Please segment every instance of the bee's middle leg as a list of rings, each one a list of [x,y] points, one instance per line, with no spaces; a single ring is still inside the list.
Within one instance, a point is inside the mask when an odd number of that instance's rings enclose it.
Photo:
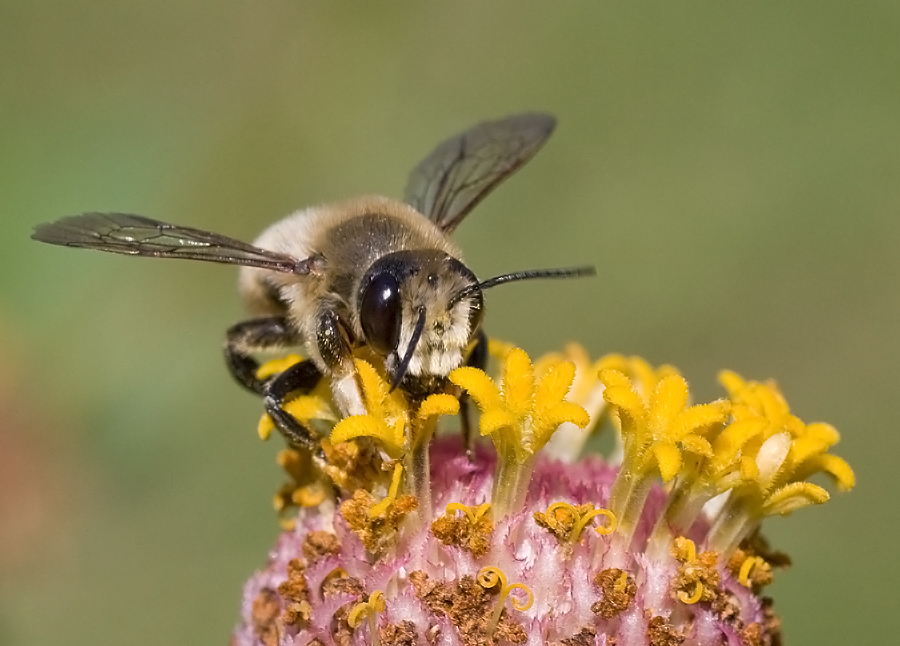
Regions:
[[[276,349],[299,345],[301,340],[285,317],[265,317],[242,321],[232,326],[227,330],[224,348],[226,363],[232,375],[240,385],[259,395],[265,395],[267,380],[258,378],[256,373],[260,365],[251,354],[268,349]]]
[[[301,340],[285,317],[266,317],[239,322],[227,330],[224,351],[227,367],[239,384],[262,397],[267,412],[282,435],[294,446],[305,448],[317,453],[321,451],[315,434],[283,409],[284,402],[294,392],[310,392],[318,383],[323,375],[312,361],[308,360],[297,363],[276,376],[262,379],[257,376],[259,364],[252,354],[260,351],[300,345]]]

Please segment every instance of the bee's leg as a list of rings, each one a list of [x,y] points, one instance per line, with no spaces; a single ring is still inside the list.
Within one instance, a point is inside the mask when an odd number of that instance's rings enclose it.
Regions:
[[[464,392],[459,398],[460,406],[459,412],[461,423],[461,428],[466,455],[469,457],[470,461],[474,460],[473,444],[474,438],[470,416],[470,399],[468,392]],[[475,345],[466,362],[467,366],[476,368],[483,370],[487,364],[488,354],[488,340],[486,335],[483,330],[479,330]]]
[[[330,372],[334,400],[343,415],[348,416],[365,414],[366,411],[360,390],[356,380],[356,371],[353,363],[352,344],[348,331],[341,321],[334,307],[322,307],[317,318],[316,329],[316,341],[319,355]]]
[[[227,365],[234,378],[243,386],[249,390],[260,395],[264,395],[266,382],[257,378],[256,373],[260,364],[250,355],[258,351],[300,344],[300,339],[285,317],[265,317],[238,322],[227,330],[224,348],[224,352]]]
[[[263,397],[264,404],[267,412],[282,435],[294,446],[312,451],[315,457],[321,457],[322,450],[314,433],[282,408],[289,394],[297,391],[308,392],[314,388],[322,377],[322,373],[311,360],[305,360],[291,366],[265,383]]]

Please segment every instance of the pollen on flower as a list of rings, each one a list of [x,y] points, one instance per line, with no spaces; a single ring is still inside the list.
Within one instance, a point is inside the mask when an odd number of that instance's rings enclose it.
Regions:
[[[280,584],[277,589],[285,603],[285,607],[281,619],[286,626],[300,626],[309,619],[311,610],[309,599],[309,591],[305,576],[305,563],[299,559],[292,559],[289,563],[287,569],[288,579]]]
[[[322,503],[329,497],[331,485],[324,476],[314,468],[310,454],[292,449],[283,449],[277,456],[278,465],[292,478],[280,487],[273,500],[273,505],[279,516],[280,523],[284,529],[292,529],[294,525],[294,517],[300,507],[316,507]]]
[[[402,522],[409,513],[415,510],[418,505],[416,498],[408,494],[401,496],[375,514],[370,513],[377,504],[375,498],[367,491],[360,489],[353,493],[353,497],[341,504],[340,511],[346,524],[359,538],[365,548],[373,554],[380,554],[390,546]]]
[[[466,506],[459,503],[451,503],[446,506],[445,513],[434,520],[431,526],[431,531],[434,536],[445,545],[456,546],[468,551],[475,557],[481,557],[490,550],[494,524],[488,514],[491,505],[487,502],[477,506]]]
[[[547,529],[559,540],[576,543],[580,540],[582,532],[597,516],[604,516],[607,520],[607,524],[596,528],[597,533],[601,535],[607,535],[613,532],[616,526],[615,516],[609,510],[595,508],[593,504],[587,503],[576,507],[566,502],[561,501],[553,503],[543,512],[534,512],[533,516],[535,521],[538,525]]]
[[[709,403],[693,403],[687,382],[672,365],[656,367],[637,357],[609,355],[594,360],[578,345],[533,361],[514,345],[491,341],[488,354],[500,365],[499,376],[469,366],[452,371],[445,389],[417,399],[392,386],[378,357],[359,351],[354,364],[364,412],[341,417],[326,378],[311,392],[297,392],[284,408],[317,438],[317,451],[292,446],[279,453],[278,462],[289,477],[274,499],[284,531],[265,568],[249,581],[234,646],[274,646],[278,644],[409,646],[444,643],[465,646],[518,643],[582,646],[619,644],[716,646],[741,640],[751,646],[779,644],[780,622],[760,591],[789,560],[768,546],[760,533],[763,519],[827,501],[829,493],[809,478],[824,472],[841,491],[853,488],[854,474],[845,461],[829,452],[840,437],[832,426],[798,420],[773,382],[753,382],[728,371],[719,376],[727,396]],[[479,408],[478,429],[492,441],[467,445],[460,436],[441,432],[449,416],[465,412],[459,397],[470,397]],[[611,461],[582,453],[588,436],[599,431],[605,418],[618,430],[621,457]],[[293,357],[261,367],[260,379],[270,379],[300,359]],[[268,415],[263,417],[261,436],[274,430]]]
[[[712,551],[708,551],[698,554],[693,540],[682,537],[677,537],[672,545],[671,553],[679,563],[677,573],[672,583],[673,593],[677,599],[686,604],[692,605],[701,601],[711,602],[717,598],[720,578],[719,570],[717,569],[718,555]]]
[[[591,610],[605,619],[612,619],[628,609],[637,592],[636,580],[625,571],[617,568],[611,568],[599,571],[592,582],[602,590],[602,598],[591,606]]]

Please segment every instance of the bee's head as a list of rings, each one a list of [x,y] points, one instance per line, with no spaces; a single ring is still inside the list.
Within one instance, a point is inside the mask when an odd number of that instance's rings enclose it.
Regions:
[[[459,260],[443,252],[432,250],[408,250],[388,254],[378,259],[365,273],[359,285],[355,310],[362,333],[367,345],[383,356],[394,387],[401,385],[414,394],[424,394],[439,390],[450,371],[462,365],[466,347],[480,327],[483,313],[483,300],[476,276]]]

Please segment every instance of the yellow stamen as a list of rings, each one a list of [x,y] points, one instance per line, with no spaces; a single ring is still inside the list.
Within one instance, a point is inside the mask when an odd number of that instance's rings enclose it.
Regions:
[[[696,471],[698,484],[713,495],[732,488],[729,500],[714,520],[708,543],[714,550],[727,554],[758,526],[764,517],[776,514],[787,515],[800,508],[825,502],[830,497],[823,488],[808,482],[809,477],[822,472],[834,479],[839,489],[848,491],[855,483],[854,475],[847,462],[827,451],[841,439],[836,429],[825,423],[805,423],[791,413],[787,402],[775,383],[770,381],[764,383],[745,380],[735,373],[724,370],[718,377],[729,393],[734,421],[713,443],[715,458]]]
[[[690,476],[699,460],[713,456],[713,449],[708,438],[719,432],[726,422],[731,405],[728,401],[721,400],[708,404],[690,406],[688,384],[678,373],[669,373],[658,379],[651,375],[645,375],[646,379],[657,382],[649,394],[642,393],[638,384],[624,373],[608,368],[599,370],[599,377],[605,386],[603,396],[616,412],[622,436],[624,453],[622,467],[615,481],[610,495],[609,506],[618,519],[618,531],[624,544],[628,542],[636,529],[652,480],[658,475],[666,484],[681,475]]]
[[[686,604],[694,604],[700,601],[703,594],[703,584],[699,582],[696,583],[694,591],[689,597],[685,591],[678,591],[677,595],[679,600]]]
[[[594,531],[601,535],[607,535],[611,534],[616,530],[618,523],[616,516],[612,511],[603,508],[595,510],[596,515],[602,515],[606,517],[609,522],[605,525],[601,525],[595,528]]]
[[[476,506],[466,506],[460,503],[451,502],[446,506],[445,511],[448,515],[456,511],[462,511],[467,517],[470,524],[474,525],[490,510],[490,503],[486,503]]]
[[[263,414],[258,423],[257,430],[259,438],[264,441],[268,440],[275,427],[271,417],[267,414]]]
[[[561,529],[562,525],[557,512],[562,509],[572,517],[572,527],[568,536],[568,541],[573,544],[578,542],[585,527],[598,515],[603,515],[610,521],[606,526],[602,526],[595,529],[600,535],[606,535],[615,530],[616,522],[614,514],[608,510],[600,508],[587,510],[583,514],[574,506],[569,503],[560,501],[552,504],[548,507],[544,515],[546,521],[556,533]]]
[[[370,615],[375,613],[384,611],[386,606],[383,592],[376,590],[371,593],[367,601],[356,604],[348,615],[347,619],[348,623],[352,628],[356,628],[361,623],[363,616]]]
[[[508,584],[507,579],[499,568],[492,566],[487,566],[479,571],[477,579],[480,585],[486,589],[492,588],[499,585],[499,598],[491,619],[486,629],[487,635],[492,635],[498,624],[507,598],[513,589],[519,589],[525,592],[527,598],[524,602],[513,597],[511,602],[513,607],[519,611],[526,611],[532,606],[534,599],[532,591],[524,584],[520,583]]]
[[[504,361],[511,350],[512,350],[516,347],[508,342],[497,339],[490,338],[488,341],[488,351],[489,355],[494,357],[499,360]]]
[[[448,380],[468,391],[482,412],[479,427],[482,435],[490,435],[499,456],[492,497],[495,512],[504,515],[518,509],[523,502],[535,456],[561,424],[570,422],[583,429],[591,422],[587,412],[580,406],[565,399],[575,376],[574,364],[567,361],[557,362],[551,366],[536,380],[534,368],[527,354],[518,348],[512,348],[505,357],[500,387],[483,371],[469,367],[458,368],[450,373]]]
[[[407,442],[406,431],[409,413],[407,404],[399,390],[389,392],[389,385],[378,373],[372,365],[362,359],[356,359],[355,364],[362,387],[367,413],[342,419],[333,429],[330,438],[334,444],[358,437],[367,436],[380,440],[385,451],[395,460],[405,452]]]
[[[743,586],[748,588],[751,587],[751,582],[749,578],[751,571],[756,567],[761,567],[765,565],[765,561],[761,557],[753,556],[745,559],[740,568],[738,579]]]
[[[696,554],[696,548],[695,544],[692,540],[685,537],[676,537],[672,549],[673,555],[680,561],[687,563],[695,563],[697,559]]]
[[[386,606],[383,592],[376,590],[369,595],[368,601],[358,603],[352,608],[347,617],[347,621],[350,627],[355,629],[361,623],[364,616],[368,617],[370,639],[373,646],[378,646],[380,642],[380,636],[377,628],[376,617],[376,613],[383,612]]]
[[[371,507],[368,511],[369,518],[373,519],[385,513],[390,506],[396,499],[401,480],[402,470],[402,466],[399,462],[394,465],[392,479],[388,494],[383,500]]]
[[[614,588],[616,592],[620,593],[624,593],[627,587],[628,579],[628,573],[623,570],[617,579],[614,584]]]
[[[417,412],[417,419],[420,424],[424,424],[429,418],[444,415],[456,415],[459,411],[459,400],[454,396],[447,394],[432,394],[425,399],[420,406]]]

